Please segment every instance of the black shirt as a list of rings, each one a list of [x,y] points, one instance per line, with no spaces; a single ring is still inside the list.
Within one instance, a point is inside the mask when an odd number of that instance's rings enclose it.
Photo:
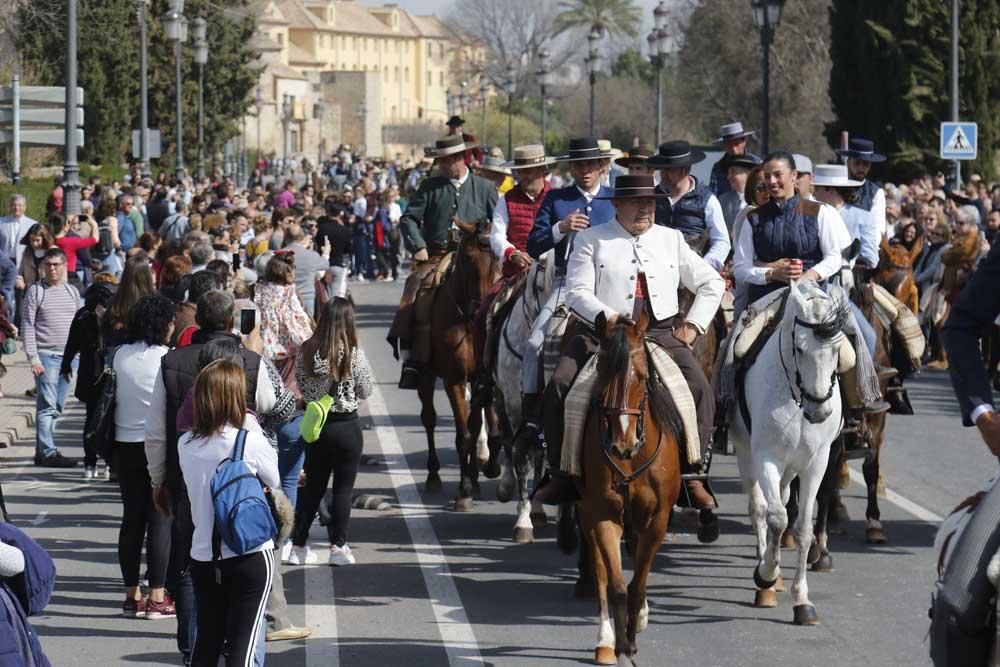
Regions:
[[[331,248],[329,261],[331,266],[345,266],[345,259],[350,258],[352,246],[352,230],[345,225],[334,222],[325,222],[317,225],[317,230],[314,243],[317,249],[322,249],[326,239],[329,239]]]

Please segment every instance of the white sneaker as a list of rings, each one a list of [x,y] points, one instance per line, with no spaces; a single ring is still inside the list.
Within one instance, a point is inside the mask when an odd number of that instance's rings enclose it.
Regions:
[[[280,557],[281,563],[287,563],[289,560],[291,554],[292,544],[289,540],[282,546],[281,551]]]
[[[308,546],[302,547],[298,547],[293,545],[287,562],[291,565],[309,565],[318,563],[319,559],[315,552],[312,552]]]
[[[331,544],[328,564],[332,566],[344,566],[357,564],[349,545],[345,544],[342,548]]]
[[[96,475],[96,468],[92,466],[85,466],[84,469],[83,476],[85,480],[93,480]]]

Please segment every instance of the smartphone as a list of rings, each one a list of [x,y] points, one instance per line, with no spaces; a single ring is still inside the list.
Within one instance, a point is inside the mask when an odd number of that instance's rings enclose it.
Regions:
[[[250,308],[242,308],[240,316],[240,333],[244,335],[249,335],[256,327],[256,309]]]

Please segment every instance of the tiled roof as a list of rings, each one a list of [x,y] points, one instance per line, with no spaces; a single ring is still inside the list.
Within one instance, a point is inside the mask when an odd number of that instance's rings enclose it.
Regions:
[[[322,63],[314,58],[309,52],[290,41],[288,42],[288,60],[295,63],[313,65],[321,65]]]

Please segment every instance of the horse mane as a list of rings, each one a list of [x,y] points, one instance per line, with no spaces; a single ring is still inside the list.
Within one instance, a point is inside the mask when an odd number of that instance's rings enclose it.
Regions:
[[[631,345],[626,332],[626,327],[620,323],[606,339],[604,373],[605,384],[611,379],[623,376],[627,373],[629,367],[631,354]]]
[[[814,323],[810,323],[810,328],[817,339],[827,341],[832,340],[841,333],[851,316],[851,310],[845,299],[837,296],[826,295],[831,304],[821,319]]]

